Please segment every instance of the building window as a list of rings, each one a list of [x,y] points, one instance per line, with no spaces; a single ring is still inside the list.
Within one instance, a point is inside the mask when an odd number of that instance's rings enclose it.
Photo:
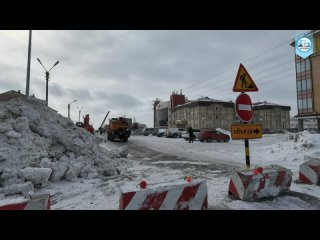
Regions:
[[[216,115],[215,118],[218,119],[218,115]]]
[[[304,62],[306,62],[306,70],[310,70],[310,60],[308,59]]]
[[[297,73],[300,73],[301,71],[300,67],[300,63],[297,63],[296,65],[296,69]]]
[[[306,70],[306,68],[305,61],[302,61],[300,67],[301,72],[305,72]]]
[[[298,99],[298,108],[299,110],[302,109],[302,99]]]
[[[312,109],[313,108],[312,103],[312,99],[311,98],[307,98],[307,103],[308,109]],[[309,113],[309,110],[308,111]]]
[[[301,89],[303,91],[307,90],[306,89],[306,80],[302,80],[301,83],[302,86]]]
[[[311,90],[311,79],[307,79],[306,82],[306,88],[307,90]]]
[[[300,92],[301,90],[301,81],[297,81],[297,91]]]
[[[307,100],[306,99],[302,99],[302,107],[303,109],[307,109]]]

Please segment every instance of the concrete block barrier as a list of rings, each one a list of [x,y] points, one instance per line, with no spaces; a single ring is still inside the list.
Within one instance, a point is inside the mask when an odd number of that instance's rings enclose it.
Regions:
[[[299,170],[299,180],[304,183],[309,184],[311,184],[320,185],[320,160],[310,160],[300,165]]]
[[[268,197],[274,197],[281,193],[289,190],[291,185],[292,177],[293,174],[291,170],[285,168],[277,165],[269,165],[264,167],[260,167],[256,169],[251,169],[235,170],[231,177],[229,184],[229,189],[228,194],[234,196],[235,198],[247,201],[253,201],[257,199]]]
[[[143,189],[131,185],[125,186],[121,188],[121,194],[119,204],[119,209],[122,210],[202,210],[208,208],[207,192],[207,188],[205,180],[194,180],[191,182],[181,181],[183,180],[165,185],[157,185]]]
[[[31,194],[33,195],[28,195],[24,198],[21,198],[6,200],[6,202],[0,202],[0,210],[50,210],[51,207],[50,196],[49,194]]]

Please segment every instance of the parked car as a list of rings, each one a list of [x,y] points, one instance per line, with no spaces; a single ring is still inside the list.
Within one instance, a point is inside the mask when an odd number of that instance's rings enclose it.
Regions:
[[[298,132],[298,128],[287,128],[286,131],[294,133],[297,133]]]
[[[165,137],[169,138],[168,137],[176,138],[179,137],[181,138],[182,133],[184,130],[185,129],[177,128],[170,128],[166,129],[164,136],[165,134]]]
[[[198,140],[198,135],[200,134],[201,130],[199,129],[193,129],[193,133],[195,137],[194,140]],[[187,131],[183,131],[182,134],[182,138],[183,138],[188,141],[189,139],[189,132]]]
[[[201,142],[207,141],[208,142],[212,142],[210,141],[215,140],[219,142],[221,141],[228,142],[230,140],[230,136],[219,131],[215,130],[202,130],[198,136],[198,137]]]
[[[262,132],[264,134],[270,134],[281,133],[285,133],[285,131],[281,129],[276,129],[264,128]]]
[[[156,135],[159,131],[159,129],[157,128],[145,128],[143,131],[143,135],[145,136],[152,135]]]
[[[163,137],[165,133],[166,129],[159,129],[159,131],[156,135],[156,136],[161,137]]]

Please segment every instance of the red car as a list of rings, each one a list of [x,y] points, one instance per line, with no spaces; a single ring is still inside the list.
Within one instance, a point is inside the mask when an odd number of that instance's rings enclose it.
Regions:
[[[205,130],[201,131],[198,137],[201,142],[207,141],[208,142],[212,142],[212,140],[217,140],[218,142],[222,141],[227,142],[230,140],[230,136],[219,131],[215,130]]]

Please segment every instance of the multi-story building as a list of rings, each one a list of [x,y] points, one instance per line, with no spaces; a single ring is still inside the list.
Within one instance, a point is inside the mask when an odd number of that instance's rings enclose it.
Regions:
[[[214,99],[207,97],[203,97],[189,102],[182,93],[173,92],[170,98],[170,102],[162,102],[166,104],[159,105],[158,102],[159,110],[168,106],[168,122],[167,126],[170,127],[186,128],[190,126],[195,129],[209,129],[222,128],[230,131],[232,123],[240,122],[237,116],[236,117],[234,102],[230,101],[228,102]],[[253,118],[252,123],[261,123],[263,128],[267,128],[272,130],[285,129],[290,128],[290,114],[291,106],[285,106],[264,101],[264,102],[253,103]]]
[[[268,101],[265,101],[261,102],[253,103],[253,123],[261,123],[263,128],[266,129],[266,128],[271,129],[280,129],[284,130],[290,128],[290,113],[291,107],[289,106],[284,106],[272,103],[266,102]]]
[[[165,127],[167,126],[168,118],[169,101],[164,101],[166,102],[159,101],[155,108],[155,127]]]
[[[169,126],[172,127],[179,127],[184,128],[190,126],[195,129],[208,129],[219,128],[230,129],[232,123],[236,120],[234,106],[234,102],[227,102],[213,99],[206,97],[204,97],[194,101],[190,101],[184,104],[179,105],[170,109]]]
[[[297,98],[298,114],[295,116],[298,121],[298,130],[304,130],[304,125],[303,121],[309,119],[316,119],[317,121],[318,130],[320,133],[320,30],[314,30],[304,35],[309,38],[313,44],[313,53],[309,57],[305,58],[295,55],[296,75],[296,84]],[[295,47],[295,41],[291,42],[291,46]]]

